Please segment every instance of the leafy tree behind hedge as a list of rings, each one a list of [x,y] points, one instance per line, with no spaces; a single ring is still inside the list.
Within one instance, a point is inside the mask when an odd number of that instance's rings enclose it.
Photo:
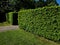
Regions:
[[[32,8],[30,9],[34,8],[47,6],[54,6],[59,4],[55,1],[57,0],[45,0],[47,1],[41,0],[0,0],[0,11],[3,12],[4,12],[17,11],[18,11],[22,8],[27,9],[29,9]]]
[[[5,14],[12,11],[19,11],[21,9],[32,9],[40,7],[49,6],[55,6],[59,4],[55,1],[57,0],[45,0],[47,1],[43,0],[0,0],[0,15],[1,13],[0,17],[3,17],[2,14],[3,16],[3,12]],[[2,18],[0,18],[0,19],[1,19]]]
[[[55,0],[46,0],[47,6],[54,6],[58,5],[57,1]]]

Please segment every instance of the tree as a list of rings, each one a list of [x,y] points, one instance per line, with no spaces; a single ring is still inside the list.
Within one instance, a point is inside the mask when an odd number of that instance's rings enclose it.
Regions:
[[[57,0],[45,0],[47,1],[43,0],[0,0],[0,12],[7,12],[14,11],[18,11],[23,8],[26,9],[33,9],[39,7],[50,6],[54,6],[59,4],[55,1]]]
[[[9,0],[9,5],[12,5],[10,6],[14,11],[18,11],[23,8],[26,9],[34,8],[34,0],[12,0],[14,1]]]
[[[57,1],[55,0],[46,0],[47,6],[54,6],[58,5]]]
[[[2,1],[0,0],[0,12],[3,13],[4,13],[12,11],[12,6],[10,5],[8,0],[5,1],[3,0]]]

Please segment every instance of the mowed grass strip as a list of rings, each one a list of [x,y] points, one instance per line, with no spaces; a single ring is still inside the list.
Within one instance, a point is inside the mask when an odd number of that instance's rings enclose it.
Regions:
[[[21,30],[13,30],[2,32],[0,32],[0,45],[60,45],[56,43],[48,40],[41,37],[39,37],[28,32],[23,31],[25,30],[19,29]]]
[[[2,22],[1,24],[0,22],[0,26],[7,26],[11,25],[7,22]]]

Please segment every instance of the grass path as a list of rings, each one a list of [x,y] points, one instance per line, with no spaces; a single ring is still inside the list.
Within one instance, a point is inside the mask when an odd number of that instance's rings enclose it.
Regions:
[[[25,30],[19,29],[21,30],[11,30],[4,32],[0,32],[0,45],[60,45],[60,44],[58,44],[52,41],[46,39],[42,37],[39,37],[28,32],[23,31]]]

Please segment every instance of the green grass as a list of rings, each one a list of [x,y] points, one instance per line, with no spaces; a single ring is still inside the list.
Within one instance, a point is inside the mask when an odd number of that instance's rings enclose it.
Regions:
[[[38,37],[37,35],[34,35],[28,32],[23,31],[25,30],[19,29],[21,30],[13,30],[15,31],[11,30],[11,31],[0,32],[0,45],[60,45],[52,41],[50,41],[42,37]]]
[[[2,22],[4,23],[0,23],[0,26],[6,26],[11,25],[7,22]]]

